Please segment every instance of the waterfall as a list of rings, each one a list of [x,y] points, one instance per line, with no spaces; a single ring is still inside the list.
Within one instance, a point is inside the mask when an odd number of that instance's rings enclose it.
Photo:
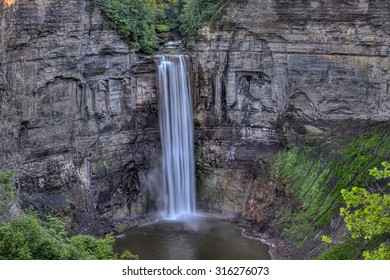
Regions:
[[[168,217],[172,218],[177,216],[195,213],[195,177],[193,133],[193,120],[192,109],[189,60],[188,56],[180,55],[161,55],[157,57],[159,88],[159,117],[162,147],[162,158],[163,185],[165,192],[165,213]]]

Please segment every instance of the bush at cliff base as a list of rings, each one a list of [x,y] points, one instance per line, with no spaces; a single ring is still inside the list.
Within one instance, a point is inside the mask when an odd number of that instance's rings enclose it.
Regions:
[[[81,259],[91,260],[134,259],[139,258],[126,250],[121,256],[113,252],[114,236],[108,235],[103,239],[99,239],[92,236],[84,235],[77,235],[69,238],[65,229],[65,225],[60,219],[52,217],[46,217],[44,221],[31,214],[29,214],[24,217],[0,225],[0,259],[7,260],[74,260]]]

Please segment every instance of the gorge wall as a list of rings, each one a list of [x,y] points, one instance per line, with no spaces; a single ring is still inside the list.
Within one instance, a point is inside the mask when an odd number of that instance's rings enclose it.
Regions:
[[[156,210],[157,198],[150,186],[160,186],[150,180],[158,177],[160,142],[158,123],[155,65],[152,57],[143,55],[131,49],[104,20],[98,9],[86,0],[19,0],[0,4],[0,170],[14,170],[22,208],[33,206],[44,212],[64,217],[73,232],[102,232],[126,218],[139,216]],[[206,210],[243,214],[247,219],[262,220],[256,213],[265,211],[277,194],[275,184],[267,178],[268,164],[276,153],[291,142],[287,134],[326,133],[345,121],[389,121],[390,110],[390,2],[375,0],[245,0],[232,2],[222,17],[211,27],[202,28],[200,40],[188,42],[187,49],[192,58],[194,73],[194,104],[198,207]]]
[[[89,231],[97,234],[107,230],[112,222],[131,216],[144,215],[153,205],[147,187],[149,178],[146,173],[157,164],[160,149],[155,82],[155,66],[152,58],[135,53],[104,20],[98,9],[85,0],[58,0],[40,1],[19,0],[0,3],[0,155],[0,170],[15,170],[16,182],[23,208],[32,206],[43,212],[63,217],[73,232]]]
[[[197,169],[201,190],[200,199],[206,208],[241,211],[250,191],[260,185],[265,171],[264,166],[275,152],[289,141],[287,134],[291,132],[300,134],[309,133],[324,133],[336,127],[345,120],[355,120],[388,121],[390,114],[390,26],[388,20],[390,13],[390,1],[346,0],[303,0],[299,1],[279,0],[246,0],[232,2],[221,19],[211,27],[202,28],[200,41],[189,43],[189,50],[193,57],[195,73],[195,111],[198,156]],[[261,201],[267,201],[268,192],[261,195]]]
[[[267,239],[278,246],[271,247],[272,258],[314,258],[330,247],[321,242],[321,235],[331,234],[335,244],[346,244],[344,249],[336,249],[342,258],[349,258],[354,250],[354,258],[361,257],[362,250],[372,250],[377,246],[363,240],[351,241],[347,239],[348,233],[339,214],[342,201],[340,190],[354,185],[363,186],[369,183],[368,169],[380,165],[380,161],[389,160],[390,140],[388,126],[390,118],[390,27],[388,20],[390,13],[390,1],[360,0],[303,0],[299,1],[277,0],[232,1],[220,20],[210,27],[202,28],[200,40],[189,44],[188,48],[193,57],[195,73],[195,93],[196,145],[198,154],[197,171],[200,203],[207,209],[240,212],[239,224],[248,229],[248,234]],[[388,123],[383,125],[373,125],[377,122]]]

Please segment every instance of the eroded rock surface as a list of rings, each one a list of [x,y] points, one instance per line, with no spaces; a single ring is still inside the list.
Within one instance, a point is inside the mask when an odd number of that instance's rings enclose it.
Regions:
[[[150,171],[158,165],[160,150],[158,124],[155,64],[152,59],[136,53],[107,25],[99,12],[86,0],[19,0],[9,6],[0,4],[0,170],[18,169],[18,184],[24,208],[31,205],[66,218],[74,231],[97,228],[100,220],[121,221],[154,210],[154,198],[147,189],[152,185],[158,185],[158,170]],[[307,132],[321,133],[332,128],[333,124],[343,120],[362,120],[385,121],[390,119],[390,2],[377,0],[246,0],[234,2],[213,28],[204,27],[201,40],[188,45],[194,69],[195,140],[196,144],[198,199],[200,208],[225,212],[244,212],[245,218],[257,221],[270,216],[258,214],[267,208],[265,196],[274,197],[272,184],[264,183],[265,167],[275,152],[285,145],[284,131],[292,130],[297,134]],[[271,186],[259,191],[258,186]]]
[[[299,1],[279,0],[275,1],[261,0],[233,1],[221,20],[212,28],[205,27],[202,31],[202,38],[189,46],[193,57],[195,73],[195,98],[198,159],[197,170],[201,187],[214,193],[213,197],[200,195],[202,202],[212,208],[222,210],[238,210],[245,200],[249,191],[259,183],[254,183],[262,174],[262,163],[267,161],[283,142],[282,133],[290,129],[297,133],[311,132],[320,133],[331,128],[333,124],[345,120],[359,120],[388,121],[390,114],[390,1],[368,0],[315,0]]]
[[[0,146],[1,154],[0,169],[17,169],[18,177],[17,183],[24,207],[32,205],[44,212],[63,216],[74,231],[88,230],[98,232],[93,221],[102,220],[114,221],[129,216],[143,215],[153,204],[147,188],[148,172],[158,159],[160,149],[155,84],[155,68],[153,59],[136,54],[104,20],[98,9],[85,0],[60,0],[38,1],[19,0],[11,6],[0,4],[0,67]],[[109,222],[101,228],[109,226]]]

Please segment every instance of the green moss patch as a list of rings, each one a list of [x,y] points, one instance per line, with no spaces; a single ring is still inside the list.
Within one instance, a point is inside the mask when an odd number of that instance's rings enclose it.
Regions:
[[[298,246],[302,246],[338,214],[343,201],[340,193],[341,189],[349,189],[355,186],[365,186],[371,182],[373,178],[368,174],[368,170],[379,165],[381,161],[388,160],[390,148],[390,130],[388,124],[376,124],[367,129],[365,133],[360,133],[356,135],[337,137],[330,142],[320,146],[295,148],[277,154],[270,171],[272,179],[277,180],[283,187],[285,192],[292,196],[296,202],[294,207],[289,206],[281,211],[274,222],[276,226],[282,227],[284,237],[293,242]]]

